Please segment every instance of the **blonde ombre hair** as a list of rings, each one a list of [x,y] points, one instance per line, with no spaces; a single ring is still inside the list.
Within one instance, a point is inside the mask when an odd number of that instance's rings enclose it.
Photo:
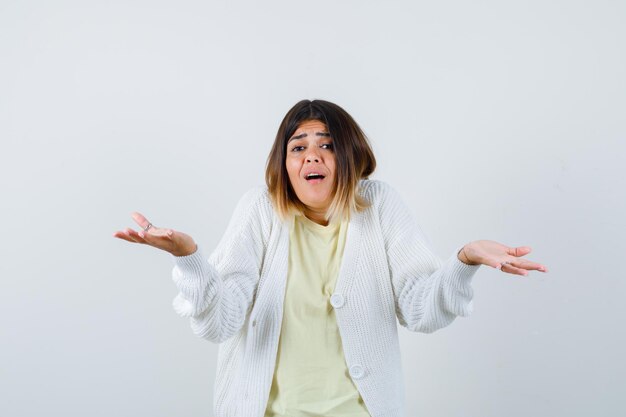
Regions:
[[[286,166],[287,144],[289,139],[303,122],[314,120],[324,123],[332,138],[336,161],[336,175],[332,201],[326,214],[326,218],[329,222],[340,219],[349,220],[351,212],[363,211],[370,204],[359,195],[358,184],[360,179],[367,179],[375,170],[376,162],[373,152],[365,135],[353,118],[344,109],[333,103],[322,100],[301,100],[289,110],[280,125],[273,145],[267,160],[265,177],[272,203],[279,216],[284,219],[291,215],[304,213],[305,206],[298,198],[290,182]]]

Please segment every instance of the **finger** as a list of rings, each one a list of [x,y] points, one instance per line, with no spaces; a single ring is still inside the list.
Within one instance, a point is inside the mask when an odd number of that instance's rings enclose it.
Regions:
[[[132,243],[137,243],[129,237],[123,232],[116,232],[112,235],[115,237]]]
[[[144,230],[145,230],[148,225],[151,224],[143,215],[137,212],[132,212],[131,215],[137,224]],[[152,225],[150,229],[155,228],[154,225]]]
[[[151,227],[147,232],[142,230],[138,231],[138,235],[148,243],[158,243],[164,240],[170,242],[173,236],[173,231],[170,229],[159,228],[155,229]]]
[[[527,276],[528,272],[524,269],[518,268],[509,263],[507,263],[503,265],[502,264],[501,269],[504,273],[505,272],[518,275]]]
[[[172,234],[173,236],[173,232],[171,229],[161,228],[156,228],[152,227],[146,232],[145,233],[151,236],[158,237],[171,238]]]
[[[124,231],[127,236],[135,241],[135,242],[140,243],[146,243],[144,237],[140,236],[135,230],[128,228],[126,228],[125,231]]]
[[[543,265],[539,263],[534,262],[524,259],[518,258],[511,261],[512,265],[518,268],[522,268],[528,270],[535,270],[543,272],[547,272],[547,268]]]
[[[517,247],[509,248],[507,249],[507,253],[512,256],[519,257],[524,256],[531,252],[532,250],[533,249],[527,246],[519,246],[521,247]]]

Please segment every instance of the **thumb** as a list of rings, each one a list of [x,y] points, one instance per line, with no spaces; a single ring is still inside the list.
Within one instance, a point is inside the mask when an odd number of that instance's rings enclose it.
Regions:
[[[507,251],[508,255],[519,257],[524,256],[531,252],[533,248],[526,246],[522,246],[518,247],[509,248]]]

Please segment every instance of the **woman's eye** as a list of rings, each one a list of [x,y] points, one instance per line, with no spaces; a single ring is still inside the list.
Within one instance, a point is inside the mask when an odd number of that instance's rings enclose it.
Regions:
[[[291,148],[291,152],[299,152],[304,150],[305,148],[305,146],[295,146]],[[326,143],[328,144],[324,144],[320,145],[320,148],[324,149],[331,150],[333,149],[333,145],[330,143]]]

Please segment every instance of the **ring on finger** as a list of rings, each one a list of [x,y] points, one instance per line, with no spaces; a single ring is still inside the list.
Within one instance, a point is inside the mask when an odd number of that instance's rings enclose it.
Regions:
[[[148,231],[151,227],[153,227],[152,223],[148,223],[148,224],[144,229],[144,231]]]

